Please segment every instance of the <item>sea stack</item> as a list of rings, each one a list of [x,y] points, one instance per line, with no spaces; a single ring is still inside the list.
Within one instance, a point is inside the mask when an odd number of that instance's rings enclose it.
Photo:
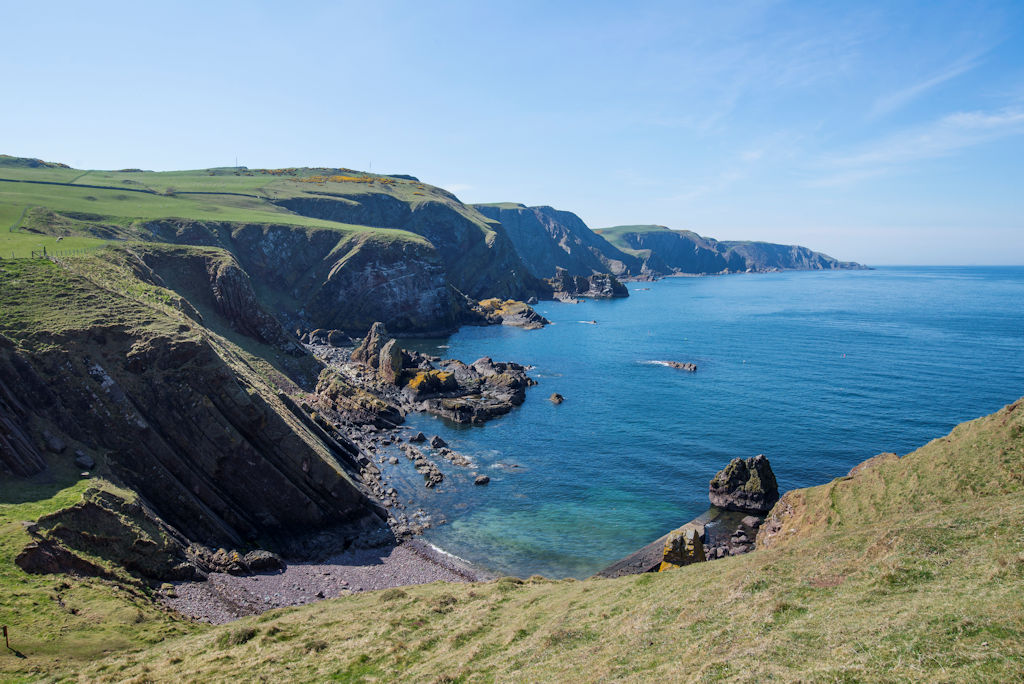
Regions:
[[[710,503],[720,509],[746,512],[764,516],[779,499],[777,482],[767,457],[762,454],[751,458],[743,459],[735,458],[711,480],[709,488]]]

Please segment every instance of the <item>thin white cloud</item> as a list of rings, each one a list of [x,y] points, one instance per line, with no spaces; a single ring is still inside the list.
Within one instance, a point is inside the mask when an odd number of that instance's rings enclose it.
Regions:
[[[919,162],[948,156],[965,149],[996,140],[1024,134],[1024,108],[1017,107],[990,112],[982,111],[960,112],[950,114],[930,123],[889,136],[866,145],[856,152],[824,160],[819,168],[827,172],[810,183],[814,187],[844,185],[849,184]]]
[[[976,56],[972,56],[960,60],[938,74],[895,92],[891,93],[876,100],[868,118],[877,118],[888,114],[902,108],[928,91],[973,69],[979,65],[981,60]]]

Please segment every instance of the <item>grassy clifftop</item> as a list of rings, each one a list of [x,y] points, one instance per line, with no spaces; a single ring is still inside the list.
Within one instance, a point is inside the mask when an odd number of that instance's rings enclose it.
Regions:
[[[206,628],[150,646],[140,639],[136,651],[115,653],[84,667],[78,675],[91,680],[179,679],[184,658],[195,681],[218,681],[259,675],[272,679],[352,681],[653,681],[1018,681],[1024,674],[1024,409],[1023,400],[985,418],[969,422],[903,458],[882,457],[831,483],[789,493],[775,509],[763,550],[658,574],[577,582],[508,578],[478,585],[430,585],[359,595],[303,607],[276,611],[214,629]]]
[[[266,306],[303,328],[335,328],[361,335],[374,320],[382,320],[393,330],[415,333],[438,333],[454,330],[461,318],[461,293],[478,300],[492,296],[523,299],[540,292],[500,226],[449,193],[407,176],[385,176],[344,169],[312,168],[259,169],[221,168],[173,172],[80,170],[37,160],[0,156],[0,259],[23,258],[37,252],[61,255],[93,250],[107,244],[164,243],[224,248],[236,255]]]

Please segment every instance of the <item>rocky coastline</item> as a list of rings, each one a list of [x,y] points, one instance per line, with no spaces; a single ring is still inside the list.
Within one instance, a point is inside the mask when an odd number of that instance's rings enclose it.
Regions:
[[[635,552],[617,561],[595,574],[595,577],[610,578],[649,572],[661,572],[697,562],[703,562],[746,553],[755,549],[758,532],[772,508],[779,499],[778,487],[768,459],[763,454],[747,459],[735,458],[709,482],[710,509],[695,519],[651,542]]]

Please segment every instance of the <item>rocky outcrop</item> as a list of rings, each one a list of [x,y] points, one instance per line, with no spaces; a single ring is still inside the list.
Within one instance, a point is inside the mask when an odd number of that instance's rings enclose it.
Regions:
[[[533,275],[539,278],[555,277],[558,267],[575,276],[587,276],[597,273],[610,273],[621,275],[631,272],[639,272],[641,260],[623,252],[595,233],[576,215],[567,211],[560,211],[548,206],[528,207],[521,204],[505,203],[472,205],[483,215],[500,222],[523,262]]]
[[[656,363],[672,368],[692,372],[696,372],[697,368],[696,364],[689,362],[667,361],[657,361]]]
[[[373,323],[367,334],[351,354],[352,361],[363,364],[372,369],[378,368],[380,359],[380,353],[387,342],[392,341],[388,337],[386,329],[382,322],[377,321]]]
[[[525,400],[526,389],[537,383],[527,375],[525,367],[515,363],[495,362],[486,356],[469,365],[457,360],[445,360],[399,349],[380,322],[373,324],[370,331],[351,354],[351,361],[366,372],[366,386],[384,396],[393,397],[404,410],[425,411],[459,423],[477,424],[507,413]],[[325,389],[321,381],[320,394]]]
[[[555,277],[546,281],[551,288],[554,298],[576,297],[597,298],[621,298],[629,296],[628,289],[612,274],[593,274],[589,276],[574,276],[564,269],[558,269]]]
[[[709,487],[709,498],[712,505],[724,510],[741,511],[762,514],[767,513],[778,500],[779,496],[777,482],[768,460],[763,454],[755,457],[744,459],[735,458],[711,480]]]
[[[79,575],[115,578],[119,569],[124,569],[137,578],[153,582],[204,579],[209,572],[224,572],[241,575],[280,570],[285,566],[281,556],[265,550],[253,550],[245,553],[234,550],[214,549],[192,543],[179,532],[168,525],[141,501],[130,501],[115,491],[93,488],[85,492],[79,503],[44,516],[26,528],[33,539],[14,560],[26,572],[37,574],[71,573]],[[113,571],[86,558],[100,559],[109,564]]]
[[[318,380],[315,391],[315,398],[317,410],[330,416],[332,422],[358,426],[371,425],[377,428],[392,428],[404,421],[404,415],[399,408],[364,389],[350,382],[333,370],[325,369]]]
[[[473,308],[480,313],[488,324],[499,324],[528,329],[539,329],[551,323],[539,314],[530,306],[523,302],[514,300],[502,300],[495,297],[481,301]]]
[[[662,559],[657,571],[661,572],[706,560],[704,550],[704,540],[705,534],[704,525],[690,523],[668,534],[664,543]]]

